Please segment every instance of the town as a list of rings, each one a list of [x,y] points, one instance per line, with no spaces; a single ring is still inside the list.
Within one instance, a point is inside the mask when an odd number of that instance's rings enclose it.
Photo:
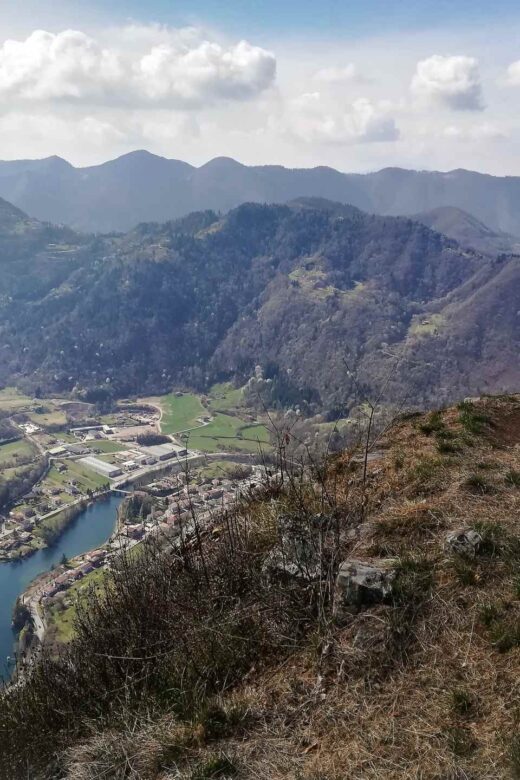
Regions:
[[[207,469],[196,467],[193,473],[180,471],[128,493],[118,513],[116,528],[106,544],[62,563],[54,569],[37,578],[24,595],[22,601],[32,616],[34,631],[41,643],[45,637],[48,644],[60,640],[60,633],[71,629],[72,616],[75,606],[75,599],[97,583],[104,573],[110,570],[117,556],[144,542],[153,541],[162,546],[172,546],[191,538],[196,520],[204,529],[209,529],[213,521],[242,496],[250,495],[263,484],[267,475],[265,466],[256,465],[236,467],[229,476],[213,477],[205,474]]]
[[[12,435],[0,446],[0,471],[11,478],[19,492],[0,518],[0,561],[20,561],[49,546],[58,551],[60,538],[75,521],[88,524],[89,516],[82,518],[88,507],[101,507],[105,500],[111,508],[104,544],[86,545],[83,552],[60,561],[54,552],[54,566],[37,577],[19,599],[31,615],[31,635],[43,642],[65,641],[70,633],[76,599],[90,586],[99,586],[118,555],[150,540],[170,546],[191,535],[195,519],[208,529],[213,518],[264,481],[267,472],[266,455],[270,450],[269,433],[252,408],[244,408],[242,391],[226,386],[216,386],[206,398],[177,390],[166,397],[120,401],[108,412],[99,412],[93,405],[65,399],[28,399],[13,389],[0,390],[0,409]],[[20,659],[28,647],[26,630],[21,632],[18,647]]]

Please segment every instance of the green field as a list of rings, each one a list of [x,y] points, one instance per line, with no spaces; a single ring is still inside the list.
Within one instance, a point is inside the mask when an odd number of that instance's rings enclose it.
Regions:
[[[62,461],[66,467],[66,471],[60,473],[53,465],[42,484],[43,487],[60,487],[66,485],[72,480],[76,480],[78,489],[83,492],[89,490],[95,490],[105,485],[107,481],[107,479],[77,462],[70,460]],[[74,500],[74,497],[67,496],[68,501]]]
[[[195,449],[208,452],[229,451],[236,451],[257,452],[259,448],[259,442],[269,442],[269,434],[264,425],[248,425],[238,417],[218,413],[212,422],[202,428],[191,431],[189,439],[189,447]]]
[[[67,417],[63,411],[56,409],[51,409],[45,408],[45,411],[41,412],[32,412],[28,414],[29,419],[35,424],[43,428],[50,427],[59,427],[67,425]]]
[[[213,411],[227,411],[231,409],[236,409],[243,405],[243,390],[240,388],[236,388],[230,383],[220,383],[212,386],[209,392],[210,405]]]
[[[225,478],[234,473],[237,469],[244,468],[244,464],[236,462],[224,460],[215,460],[210,462],[204,467],[197,471],[197,473],[200,477],[213,479],[216,478]]]
[[[261,424],[253,424],[242,428],[241,431],[242,437],[245,439],[251,439],[255,441],[259,441],[261,443],[269,444],[270,440],[270,435],[268,430],[265,425]]]
[[[173,434],[194,427],[198,425],[197,420],[201,415],[207,414],[198,397],[193,394],[185,394],[178,397],[172,394],[160,398],[159,401],[163,411],[163,415],[161,421],[161,431],[165,434]]]
[[[213,385],[208,395],[209,408],[205,409],[197,395],[187,393],[180,396],[172,394],[156,399],[150,399],[160,404],[163,410],[161,429],[164,434],[177,434],[188,431],[188,447],[205,452],[234,451],[256,452],[260,444],[268,446],[270,437],[267,428],[261,424],[248,422],[240,416],[230,413],[243,407],[243,391],[234,387],[230,382]],[[196,421],[201,417],[210,415],[214,418],[209,424],[202,426]]]
[[[32,403],[32,399],[18,392],[15,388],[9,387],[0,390],[0,409],[11,412],[21,409]]]
[[[430,314],[425,317],[424,315],[415,317],[410,326],[409,331],[409,335],[422,336],[428,336],[435,335],[442,326],[444,322],[444,315],[435,313],[434,314]]]
[[[21,440],[0,445],[0,470],[4,464],[11,463],[20,457],[32,457],[36,456],[36,450],[32,444],[25,439],[19,439]]]

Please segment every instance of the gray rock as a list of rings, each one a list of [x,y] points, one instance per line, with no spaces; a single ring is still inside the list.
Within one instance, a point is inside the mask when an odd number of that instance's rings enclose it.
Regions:
[[[475,557],[482,542],[482,537],[478,532],[470,528],[463,528],[451,532],[447,535],[446,540],[447,547],[454,553],[467,557]]]
[[[326,515],[319,515],[302,520],[298,516],[282,515],[278,518],[279,542],[275,549],[271,551],[264,562],[263,570],[266,575],[283,575],[311,582],[322,577],[320,554],[319,535],[320,528],[329,521]]]
[[[322,572],[317,558],[302,560],[298,556],[290,557],[282,551],[277,549],[271,552],[267,557],[263,565],[263,573],[269,576],[278,575],[284,575],[293,578],[310,582],[321,578]]]
[[[392,588],[396,575],[396,559],[363,560],[350,559],[343,562],[340,566],[336,580],[335,597],[335,607],[336,615],[340,617],[347,607],[357,607],[381,602],[386,600],[392,595]]]

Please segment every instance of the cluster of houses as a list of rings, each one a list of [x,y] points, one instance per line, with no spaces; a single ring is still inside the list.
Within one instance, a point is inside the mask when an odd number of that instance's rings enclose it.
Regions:
[[[129,548],[139,543],[148,536],[164,536],[171,540],[180,535],[182,529],[189,534],[192,527],[194,512],[200,521],[204,522],[211,518],[212,512],[230,505],[239,495],[257,487],[261,478],[261,467],[255,467],[257,474],[251,478],[236,480],[225,478],[212,478],[199,479],[198,484],[191,484],[184,473],[165,478],[158,483],[153,483],[142,491],[153,495],[154,487],[160,486],[164,489],[169,488],[169,494],[154,501],[151,512],[141,523],[130,517],[121,523],[117,534],[113,535],[105,547],[85,554],[75,559],[74,566],[60,567],[59,573],[46,579],[45,583],[33,597],[45,608],[74,584],[80,581],[96,569],[108,566],[121,549]]]
[[[96,421],[91,424],[75,427],[68,431],[76,441],[67,441],[58,437],[52,440],[52,445],[47,451],[50,463],[55,469],[66,476],[68,459],[76,460],[84,466],[109,480],[150,465],[184,457],[188,454],[184,447],[169,443],[148,447],[138,446],[113,454],[110,462],[96,455],[95,441],[111,439],[122,441],[125,437],[132,441],[144,432],[156,433],[155,423],[159,414],[150,408],[138,408],[117,413],[114,420],[121,429]],[[34,487],[3,520],[3,527],[0,533],[0,557],[15,557],[30,550],[23,550],[33,539],[32,531],[39,520],[44,516],[63,507],[67,502],[62,494],[69,494],[72,499],[81,498],[83,492],[77,480],[64,478],[59,486],[45,481]],[[42,429],[31,422],[19,424],[20,429],[30,436]]]
[[[67,480],[61,487],[35,486],[23,499],[24,503],[13,508],[4,519],[0,540],[0,555],[5,554],[9,557],[11,553],[15,552],[21,548],[28,546],[34,537],[32,533],[43,516],[59,509],[64,505],[62,494],[66,493],[73,498],[81,498],[82,494],[75,479]]]
[[[33,535],[30,530],[13,530],[0,539],[0,552],[8,554],[14,552],[20,548],[29,544],[33,540]]]
[[[99,549],[91,552],[83,556],[80,563],[73,568],[67,569],[46,585],[41,593],[42,603],[44,604],[59,592],[68,589],[71,585],[80,580],[95,569],[103,565],[107,556],[107,550]]]

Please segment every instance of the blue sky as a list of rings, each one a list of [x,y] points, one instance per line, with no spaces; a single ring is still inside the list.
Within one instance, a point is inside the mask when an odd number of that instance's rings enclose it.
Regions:
[[[440,28],[458,24],[481,24],[501,18],[520,19],[519,3],[512,0],[327,0],[320,2],[313,0],[238,0],[232,3],[219,0],[203,0],[199,2],[159,0],[144,3],[137,0],[97,0],[91,5],[123,21],[130,16],[145,21],[151,18],[174,25],[205,22],[238,33],[265,31],[278,37],[282,34],[321,34],[325,36],[359,36],[381,31],[391,32],[406,29]]]
[[[242,0],[231,3],[220,0],[110,0],[24,0],[4,0],[0,13],[0,141],[3,158],[36,157],[58,154],[79,165],[92,164],[138,148],[200,164],[217,155],[232,156],[248,164],[274,163],[295,166],[329,165],[343,170],[364,171],[389,166],[442,169],[466,167],[497,174],[520,173],[520,3],[509,0],[355,0]]]

